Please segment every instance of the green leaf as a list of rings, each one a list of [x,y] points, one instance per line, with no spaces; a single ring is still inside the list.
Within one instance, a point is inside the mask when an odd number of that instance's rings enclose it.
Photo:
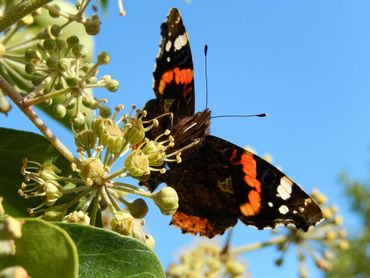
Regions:
[[[79,260],[80,264],[79,269],[79,274],[81,278],[98,277],[102,278],[127,277],[165,277],[164,271],[157,256],[147,247],[141,242],[133,238],[122,236],[116,233],[102,229],[89,226],[74,224],[58,223],[58,225],[67,231],[70,235],[78,248]]]
[[[22,228],[22,237],[15,241],[16,247],[16,254],[13,256],[2,257],[0,261],[0,268],[18,265],[23,266],[31,277],[46,278],[52,277],[55,278],[61,278],[78,277],[78,256],[76,247],[68,234],[64,230],[57,226],[39,219],[19,219],[26,222]]]
[[[33,207],[41,203],[41,199],[27,200],[19,196],[18,191],[24,178],[20,173],[23,158],[27,157],[28,159],[42,163],[47,162],[51,162],[57,165],[65,173],[70,171],[70,163],[56,151],[44,137],[33,133],[10,129],[0,128],[0,196],[4,197],[4,207],[7,213],[15,217],[26,216],[30,216],[27,212],[27,207]]]

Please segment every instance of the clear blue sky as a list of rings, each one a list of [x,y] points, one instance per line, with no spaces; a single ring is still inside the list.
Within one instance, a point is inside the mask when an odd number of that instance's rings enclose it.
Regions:
[[[369,127],[370,111],[370,2],[366,0],[350,1],[339,0],[281,1],[206,1],[194,0],[191,4],[178,0],[124,1],[127,17],[118,17],[116,10],[116,1],[111,0],[108,15],[102,18],[103,23],[101,33],[96,39],[96,49],[108,51],[112,56],[112,63],[101,70],[101,74],[111,73],[122,84],[118,93],[106,95],[104,91],[96,91],[97,96],[110,98],[111,106],[122,103],[129,107],[133,102],[140,106],[154,96],[152,89],[152,72],[160,38],[160,26],[171,7],[177,7],[181,11],[190,39],[195,67],[196,111],[205,109],[205,93],[203,59],[203,47],[206,42],[209,46],[209,105],[214,115],[227,114],[244,114],[265,112],[272,115],[268,118],[238,119],[214,119],[211,124],[211,133],[242,146],[252,146],[259,154],[270,153],[278,165],[307,191],[316,188],[328,195],[331,201],[339,205],[344,215],[347,226],[353,230],[358,222],[350,216],[346,200],[342,194],[343,188],[338,182],[338,175],[345,169],[354,177],[366,180],[368,173],[370,131]],[[175,228],[167,225],[171,218],[161,215],[155,207],[151,207],[147,221],[149,230],[156,239],[156,251],[166,268],[175,257],[176,252],[189,246],[194,238],[188,235],[183,235]],[[274,248],[249,253],[246,257],[252,277],[297,277],[294,255],[280,268],[275,268],[273,261],[277,256]],[[234,235],[234,244],[239,245],[259,241],[270,236],[270,232],[258,231],[239,224]],[[2,126],[36,131],[22,115],[14,111],[7,119],[1,118]],[[73,149],[73,139],[66,137],[64,142]],[[64,133],[63,127],[51,126],[58,134]]]

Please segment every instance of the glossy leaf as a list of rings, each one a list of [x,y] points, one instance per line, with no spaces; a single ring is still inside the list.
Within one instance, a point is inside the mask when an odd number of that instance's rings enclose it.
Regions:
[[[2,257],[0,261],[0,269],[11,266],[19,265],[23,267],[31,277],[46,278],[52,277],[55,278],[67,278],[78,277],[78,256],[76,247],[73,241],[66,231],[55,225],[38,219],[20,219],[25,222],[22,228],[22,237],[15,241],[16,249],[16,254],[13,256]]]
[[[127,277],[165,277],[164,271],[157,256],[147,247],[141,242],[132,238],[123,236],[113,232],[102,229],[89,226],[73,224],[58,223],[58,225],[67,231],[74,241],[78,249],[80,266],[79,271],[79,277],[98,277],[102,278]]]

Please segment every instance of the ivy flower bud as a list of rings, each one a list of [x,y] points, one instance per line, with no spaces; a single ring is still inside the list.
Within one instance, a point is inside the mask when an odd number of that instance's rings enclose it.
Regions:
[[[83,96],[82,101],[83,105],[88,108],[93,109],[97,109],[99,104],[97,103],[99,102],[92,97],[90,96]]]
[[[87,129],[80,132],[75,135],[75,141],[76,145],[85,149],[90,149],[94,148],[97,140],[96,136],[95,136],[93,131],[89,129]]]
[[[112,113],[112,111],[110,107],[106,106],[101,106],[100,108],[99,106],[100,115],[101,117],[106,118],[110,117]]]
[[[85,115],[81,112],[80,112],[71,119],[72,127],[75,131],[77,130],[79,131],[84,127],[86,119]]]
[[[68,86],[70,87],[74,87],[78,86],[79,81],[78,77],[72,76],[67,76],[65,79]]]
[[[34,72],[35,68],[36,67],[32,64],[34,63],[29,62],[25,64],[25,72],[29,74],[32,74]]]
[[[80,210],[81,211],[75,211],[71,213],[64,217],[62,222],[76,223],[81,224],[89,225],[90,223],[90,218],[87,213],[84,212]]]
[[[51,8],[49,11],[49,15],[54,18],[58,18],[60,15],[59,13],[61,9],[59,6],[60,5],[55,4],[51,5],[52,10]]]
[[[54,69],[52,68],[56,68],[58,62],[58,58],[56,56],[52,55],[53,56],[48,57],[45,59],[45,63],[47,66],[48,67]]]
[[[105,88],[111,92],[116,92],[119,88],[119,82],[116,80],[110,80],[105,86]]]
[[[45,183],[45,204],[46,206],[50,206],[54,205],[59,198],[63,195],[61,191],[58,189],[61,187],[57,181],[55,180],[50,180]]]
[[[66,42],[64,40],[57,38],[56,40],[55,38],[56,46],[57,48],[61,50],[65,48],[66,46]]]
[[[165,149],[163,145],[155,141],[153,141],[151,140],[146,143],[142,150],[142,152],[148,156],[150,166],[162,166],[164,162],[165,156]]]
[[[64,72],[70,69],[71,65],[70,60],[66,58],[64,58],[60,59],[57,63],[57,69],[62,72]]]
[[[128,209],[133,217],[139,219],[144,218],[148,211],[148,207],[144,199],[140,198],[136,199],[131,203],[128,204]]]
[[[132,125],[125,134],[125,138],[131,145],[135,145],[141,142],[145,137],[145,131],[141,121],[134,120],[132,123]]]
[[[74,45],[79,43],[79,38],[77,36],[73,35],[74,36],[70,36],[67,40],[67,43],[69,47],[73,47]]]
[[[101,22],[98,16],[99,15],[94,15],[89,18],[88,17],[86,21],[84,24],[85,30],[88,35],[96,35],[100,32],[100,28]]]
[[[157,192],[152,194],[152,198],[156,204],[159,208],[162,214],[166,215],[170,215],[175,213],[177,211],[179,204],[179,199],[177,193],[172,187],[166,186]]]
[[[116,123],[112,125],[108,125],[105,129],[103,133],[101,138],[102,140],[102,144],[107,146],[108,150],[113,153],[116,154],[120,154],[118,153],[122,152],[123,148],[126,143],[126,141],[121,130]]]
[[[148,157],[139,150],[133,150],[127,157],[125,161],[125,166],[131,176],[135,177],[139,177],[150,173]]]
[[[109,53],[102,51],[104,52],[100,52],[97,59],[97,63],[100,65],[104,65],[109,64],[111,60],[111,55],[110,57]]]
[[[77,43],[72,46],[72,52],[76,58],[82,58],[86,56],[87,52],[87,51],[86,47],[82,44]]]
[[[87,159],[83,161],[82,161],[80,170],[79,174],[83,180],[88,181],[90,180],[95,182],[99,182],[99,179],[103,177],[105,174],[104,166],[103,163],[97,158],[91,157]]]
[[[56,44],[54,40],[50,38],[49,39],[45,39],[43,43],[44,44],[42,44],[45,49],[45,50],[50,52],[54,50],[56,46]]]
[[[116,213],[112,220],[111,221],[111,226],[112,230],[126,236],[132,236],[132,231],[135,220],[130,213],[119,211],[121,212]]]
[[[54,108],[53,111],[54,116],[57,118],[61,119],[65,117],[67,110],[66,112],[66,108],[65,106],[61,104],[57,104]]]
[[[59,36],[63,33],[62,28],[61,26],[57,24],[53,24],[50,28],[50,32],[54,37],[58,37]]]

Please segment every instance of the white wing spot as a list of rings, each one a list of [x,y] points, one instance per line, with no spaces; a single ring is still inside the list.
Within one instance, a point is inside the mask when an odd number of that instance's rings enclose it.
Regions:
[[[297,211],[295,210],[293,210],[293,214],[297,214]]]
[[[277,191],[280,196],[283,200],[285,200],[289,199],[291,195],[293,182],[286,176],[285,176],[280,179],[280,183],[277,188]]]
[[[289,212],[289,210],[287,206],[283,205],[279,207],[279,212],[284,215]]]
[[[179,36],[175,39],[174,46],[176,50],[179,50],[188,43],[188,40],[187,35],[185,32],[184,34]]]
[[[272,202],[268,202],[269,207],[273,207],[273,203]]]
[[[168,63],[171,61],[170,57],[166,57],[168,58],[166,59]]]
[[[166,52],[169,52],[172,46],[172,42],[170,40],[168,41],[167,42],[165,48]]]

